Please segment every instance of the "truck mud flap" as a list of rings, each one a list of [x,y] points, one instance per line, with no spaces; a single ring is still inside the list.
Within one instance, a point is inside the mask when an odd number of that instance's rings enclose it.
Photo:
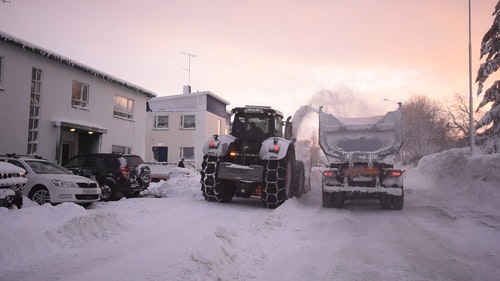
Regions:
[[[227,180],[247,182],[261,182],[263,175],[263,166],[253,165],[247,166],[239,165],[227,162],[220,162],[218,169],[218,178]]]

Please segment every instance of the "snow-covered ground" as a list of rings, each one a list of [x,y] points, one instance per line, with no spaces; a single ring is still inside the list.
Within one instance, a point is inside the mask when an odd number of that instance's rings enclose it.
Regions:
[[[290,199],[277,209],[272,210],[261,207],[259,198],[235,198],[232,203],[224,204],[205,201],[201,195],[198,173],[188,169],[174,168],[169,181],[153,184],[143,197],[112,202],[97,202],[86,209],[72,203],[38,206],[31,203],[25,197],[25,205],[21,210],[0,208],[0,280],[66,280],[154,281],[167,280],[498,280],[500,275],[500,155],[479,155],[471,160],[467,155],[467,150],[457,149],[425,157],[416,168],[409,170],[406,175],[405,207],[403,211],[382,211],[377,201],[347,201],[344,209],[330,209],[321,207],[321,197],[318,173],[312,173],[312,190],[300,199]]]

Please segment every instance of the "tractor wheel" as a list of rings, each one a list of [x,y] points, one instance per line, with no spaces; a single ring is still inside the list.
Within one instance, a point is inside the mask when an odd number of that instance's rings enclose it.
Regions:
[[[292,184],[292,191],[294,194],[295,198],[300,198],[305,192],[304,188],[305,172],[304,163],[301,161],[295,161],[293,177]]]
[[[269,208],[276,208],[282,204],[289,197],[293,196],[291,189],[291,185],[293,164],[294,161],[288,155],[280,160],[267,160],[264,164],[264,187],[262,191],[261,198],[264,205]]]
[[[216,201],[215,191],[218,157],[205,155],[203,158],[200,175],[201,174],[200,184],[201,182],[201,190],[205,200],[210,201]]]
[[[234,196],[235,192],[235,187],[232,181],[218,180],[217,175],[217,169],[220,159],[214,156],[205,155],[202,163],[201,178],[201,189],[204,196],[206,200],[211,201],[216,201],[224,203],[231,201]]]

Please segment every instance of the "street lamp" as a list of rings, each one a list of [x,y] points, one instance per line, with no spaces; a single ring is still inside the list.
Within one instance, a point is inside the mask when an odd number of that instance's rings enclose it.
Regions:
[[[473,156],[474,152],[475,141],[474,137],[475,131],[474,127],[473,110],[473,105],[472,82],[472,58],[471,35],[471,0],[469,0],[468,2],[468,6],[469,26],[468,24],[469,34],[468,33],[469,42],[468,48],[469,54],[469,140],[470,152],[470,156]]]

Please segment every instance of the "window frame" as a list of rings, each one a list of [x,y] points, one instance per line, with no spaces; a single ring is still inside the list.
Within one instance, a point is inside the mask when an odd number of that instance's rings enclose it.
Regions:
[[[184,114],[186,115],[181,115],[180,124],[180,129],[192,129],[192,130],[196,129],[196,115],[194,114]],[[192,117],[193,119],[193,125],[189,127],[187,126],[186,125],[186,117]]]
[[[170,120],[169,115],[158,115],[154,116],[154,121],[153,128],[157,130],[168,130],[169,128],[169,122]],[[162,117],[166,118],[166,122],[164,123],[160,123],[159,120],[160,117]],[[165,123],[167,124],[163,126],[159,126],[159,124],[165,124]]]
[[[133,99],[122,96],[116,94],[115,93],[114,98],[113,117],[121,118],[123,119],[132,120],[134,116],[134,103],[135,103]],[[125,102],[125,105],[120,103]]]
[[[195,159],[195,148],[193,147],[179,147],[179,159],[183,159],[187,161],[194,161]],[[192,151],[192,156],[185,156],[185,150],[190,149],[191,149]]]
[[[71,102],[71,106],[75,108],[88,109],[89,107],[90,91],[90,87],[88,84],[75,80],[72,81]],[[75,98],[75,92],[79,96]]]

